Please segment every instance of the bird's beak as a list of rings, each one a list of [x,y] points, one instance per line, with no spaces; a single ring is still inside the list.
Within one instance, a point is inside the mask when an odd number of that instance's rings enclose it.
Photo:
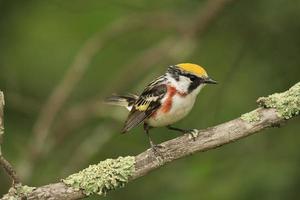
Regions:
[[[209,77],[205,79],[204,83],[211,84],[217,84],[218,82],[214,80]]]

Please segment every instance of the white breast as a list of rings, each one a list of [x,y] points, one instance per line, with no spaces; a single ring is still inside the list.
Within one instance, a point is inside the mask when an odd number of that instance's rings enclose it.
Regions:
[[[171,125],[187,116],[193,107],[197,96],[202,87],[200,87],[194,91],[186,96],[182,96],[178,94],[174,95],[172,103],[172,106],[169,112],[165,113],[163,111],[159,110],[157,112],[154,116],[147,120],[147,122],[150,126],[155,127],[159,127]],[[167,97],[166,97],[161,101],[163,102],[165,101]]]

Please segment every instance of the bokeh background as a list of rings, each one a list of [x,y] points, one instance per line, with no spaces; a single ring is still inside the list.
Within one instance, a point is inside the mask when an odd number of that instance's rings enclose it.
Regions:
[[[154,1],[138,0],[113,0],[107,1],[85,0],[25,0],[0,0],[0,89],[4,91],[6,99],[5,120],[5,135],[2,149],[6,158],[11,161],[26,185],[37,186],[56,181],[87,166],[105,159],[137,154],[148,148],[148,142],[141,128],[137,128],[127,135],[118,134],[128,113],[121,108],[104,106],[101,99],[112,93],[140,92],[145,84],[165,71],[168,65],[184,62],[191,62],[203,65],[211,76],[220,82],[217,86],[207,86],[200,95],[193,112],[176,126],[189,128],[204,128],[227,121],[255,108],[258,97],[285,90],[300,80],[300,1],[272,0],[256,0],[252,1],[240,0],[166,0]],[[105,199],[210,199],[250,199],[296,199],[300,197],[300,134],[299,117],[284,127],[264,131],[258,134],[215,150],[182,159],[129,184],[125,188],[110,193]],[[164,129],[155,129],[151,135],[157,143],[179,135]],[[0,196],[7,192],[11,182],[2,169],[0,175]]]

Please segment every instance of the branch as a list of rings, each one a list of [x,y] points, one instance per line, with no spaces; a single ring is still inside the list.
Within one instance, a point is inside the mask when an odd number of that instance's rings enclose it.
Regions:
[[[4,96],[2,91],[0,91],[0,164],[4,169],[8,175],[9,175],[13,182],[13,186],[14,185],[21,182],[20,181],[15,171],[10,163],[6,160],[2,154],[1,146],[3,141],[4,129],[4,117],[3,119],[4,111],[4,107],[5,103]]]
[[[3,119],[4,111],[4,106],[5,104],[4,95],[2,91],[0,91],[0,155],[2,155],[1,149],[1,145],[3,141],[4,129],[4,117]]]
[[[203,130],[199,130],[195,136],[195,140],[186,135],[164,142],[160,151],[160,157],[156,157],[150,149],[134,157],[129,157],[114,159],[108,159],[96,165],[92,165],[78,173],[74,174],[63,180],[63,182],[51,184],[37,188],[32,191],[28,192],[26,196],[29,200],[38,199],[42,200],[47,199],[56,200],[65,199],[67,200],[83,198],[91,194],[104,194],[116,188],[124,186],[125,183],[146,175],[150,172],[168,163],[195,153],[207,151],[238,140],[271,127],[277,127],[284,122],[288,121],[296,116],[300,114],[300,82],[299,82],[287,91],[282,93],[276,93],[267,97],[259,98],[258,102],[260,107],[249,113],[244,114],[240,117],[231,121],[209,128]],[[8,199],[6,194],[3,199]]]
[[[12,185],[14,185],[20,183],[20,181],[19,177],[18,177],[16,172],[12,166],[9,162],[9,161],[5,159],[5,158],[1,153],[0,158],[0,164],[4,169],[5,171],[9,176],[12,180]]]

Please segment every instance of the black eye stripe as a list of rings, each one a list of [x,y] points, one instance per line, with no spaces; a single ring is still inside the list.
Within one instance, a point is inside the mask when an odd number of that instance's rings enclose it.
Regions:
[[[188,77],[192,82],[196,81],[200,81],[201,83],[202,78],[196,76],[191,74],[185,74],[184,76]]]
[[[204,81],[204,79],[197,76],[190,74],[185,75],[190,78],[191,82],[189,86],[188,91],[190,93],[200,86]]]

